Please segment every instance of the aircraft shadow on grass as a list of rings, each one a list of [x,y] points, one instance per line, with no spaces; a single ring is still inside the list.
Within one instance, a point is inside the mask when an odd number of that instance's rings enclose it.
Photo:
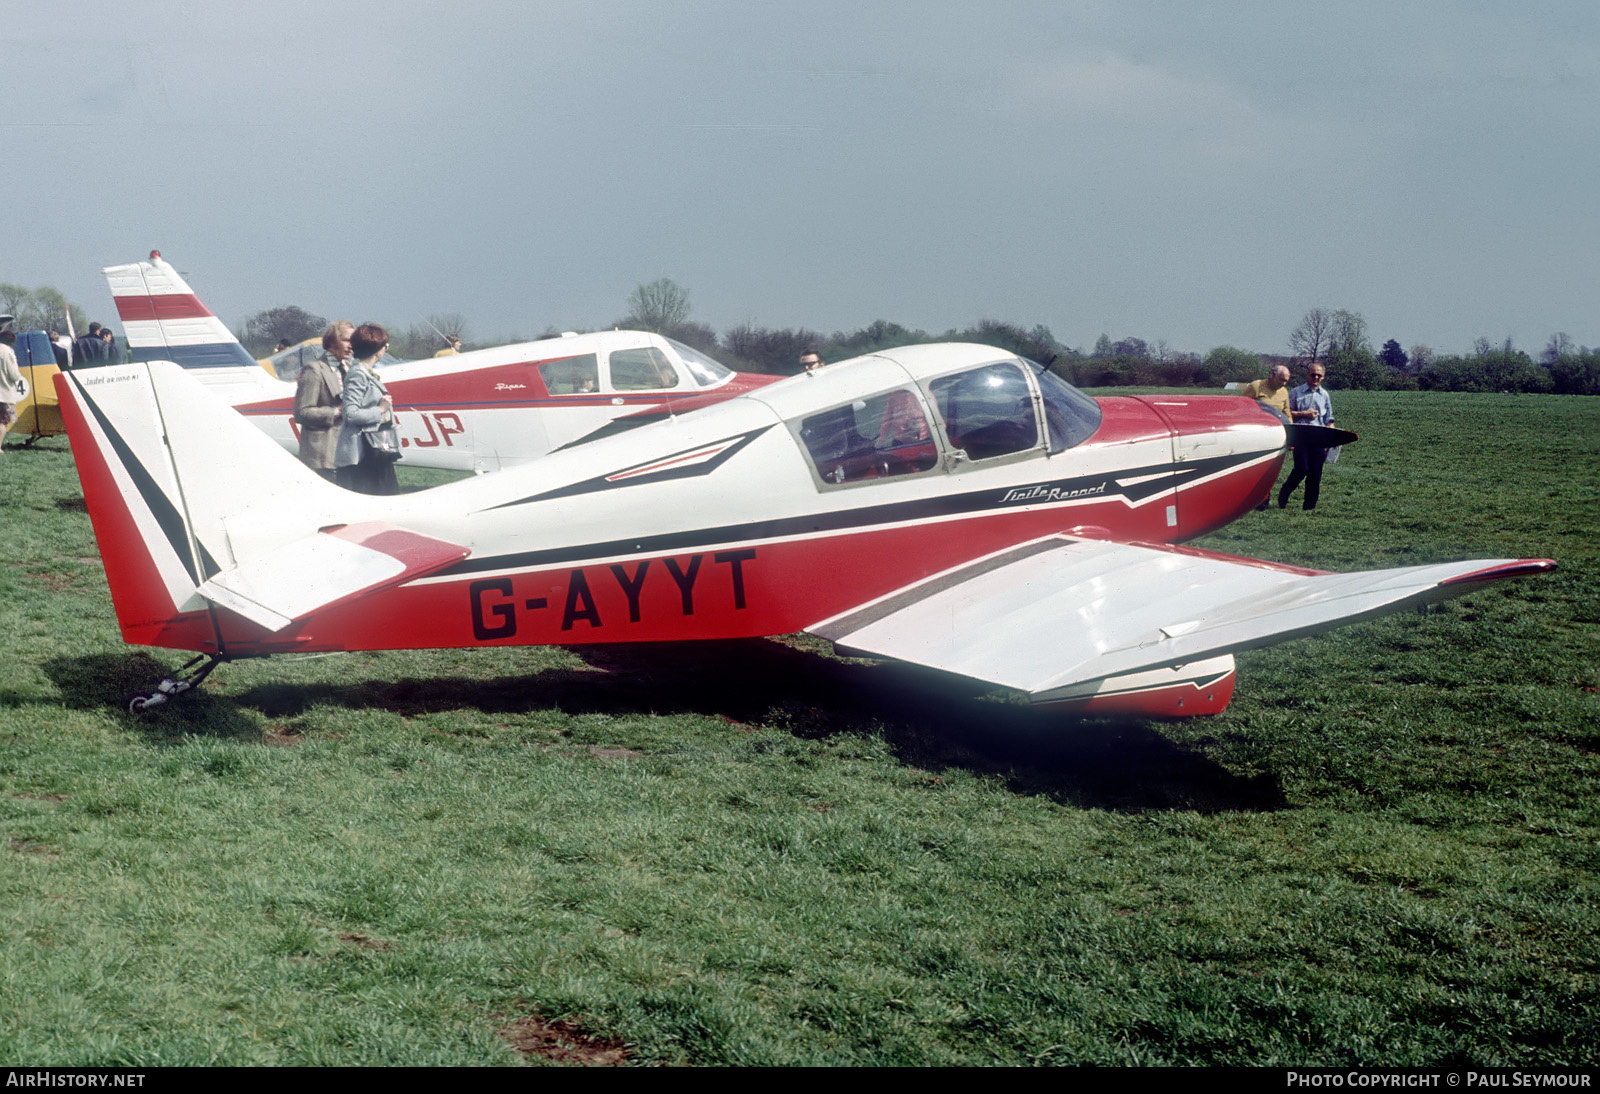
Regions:
[[[461,709],[508,715],[543,710],[606,715],[695,714],[728,722],[730,733],[772,727],[806,739],[826,739],[869,727],[885,739],[902,762],[933,773],[951,768],[1001,776],[1017,793],[1040,794],[1068,805],[1130,812],[1176,808],[1205,812],[1272,811],[1287,805],[1276,775],[1243,778],[1162,734],[1151,721],[1131,718],[1078,719],[998,698],[981,684],[964,682],[914,666],[839,660],[770,639],[572,648],[588,668],[551,668],[523,676],[356,679],[341,684],[272,682],[228,694],[213,690],[185,696],[159,719],[140,720],[160,741],[198,735],[263,740],[262,720],[293,718],[318,705],[385,710],[407,717]],[[140,652],[53,659],[44,666],[69,705],[83,709],[124,709],[124,694],[164,667],[156,657]]]

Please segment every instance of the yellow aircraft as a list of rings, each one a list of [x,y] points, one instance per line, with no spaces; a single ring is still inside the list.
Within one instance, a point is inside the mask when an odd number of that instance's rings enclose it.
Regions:
[[[59,369],[48,333],[42,330],[18,332],[14,348],[21,374],[27,385],[27,391],[17,403],[18,420],[10,429],[10,434],[30,434],[23,446],[33,445],[39,438],[63,434],[65,428],[57,397],[54,378]]]

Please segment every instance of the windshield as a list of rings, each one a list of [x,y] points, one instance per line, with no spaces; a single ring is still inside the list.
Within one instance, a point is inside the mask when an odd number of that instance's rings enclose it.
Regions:
[[[709,387],[720,383],[732,376],[734,372],[698,350],[667,337],[667,342],[677,353],[688,369],[697,385],[701,387]]]
[[[319,340],[311,339],[271,355],[268,359],[272,367],[273,373],[278,379],[289,382],[296,382],[308,359],[314,358],[323,351]]]
[[[268,358],[274,375],[280,380],[292,383],[297,382],[300,374],[311,360],[319,358],[324,351],[319,339],[311,339],[277,353]],[[396,357],[385,350],[375,366],[381,368],[404,363],[406,359]]]
[[[1099,427],[1102,417],[1101,409],[1096,401],[1035,362],[1023,358],[1027,365],[1034,371],[1044,403],[1050,441],[1049,450],[1052,455],[1074,446],[1089,438]]]

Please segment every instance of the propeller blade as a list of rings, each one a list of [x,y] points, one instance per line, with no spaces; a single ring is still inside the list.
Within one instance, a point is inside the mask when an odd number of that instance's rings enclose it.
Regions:
[[[1311,449],[1328,449],[1355,442],[1359,438],[1355,433],[1333,427],[1304,424],[1296,424],[1286,425],[1287,444],[1292,447]]]

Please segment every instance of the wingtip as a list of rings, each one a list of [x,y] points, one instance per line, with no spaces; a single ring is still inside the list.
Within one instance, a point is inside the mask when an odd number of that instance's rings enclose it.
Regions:
[[[1550,559],[1519,559],[1495,564],[1464,574],[1441,581],[1440,586],[1451,586],[1500,580],[1551,572],[1557,568],[1557,561]]]

